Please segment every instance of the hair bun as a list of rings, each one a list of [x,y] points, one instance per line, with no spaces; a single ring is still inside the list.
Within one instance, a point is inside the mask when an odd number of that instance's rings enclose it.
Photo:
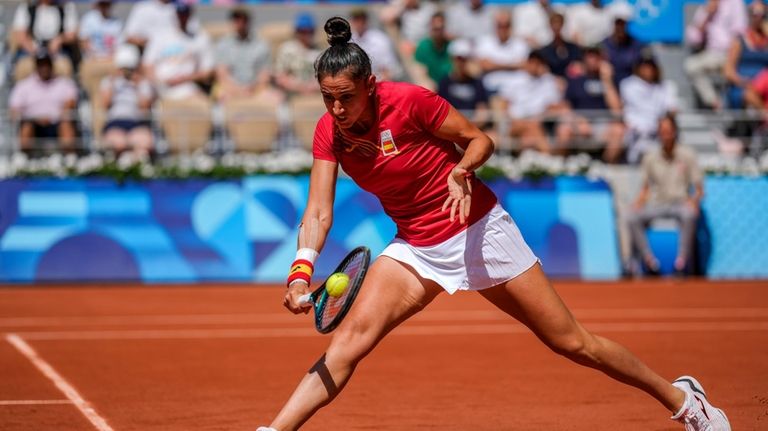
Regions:
[[[351,40],[351,28],[349,23],[346,19],[339,17],[333,17],[326,22],[324,29],[327,35],[327,41],[332,46],[343,45],[347,43]]]

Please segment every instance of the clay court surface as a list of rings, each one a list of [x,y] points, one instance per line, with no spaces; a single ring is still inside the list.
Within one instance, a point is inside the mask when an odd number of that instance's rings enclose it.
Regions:
[[[293,316],[281,308],[282,287],[232,286],[155,286],[29,287],[0,289],[0,430],[254,430],[274,415],[301,377],[326,346],[329,338],[315,333],[309,316]],[[454,296],[442,295],[429,308],[394,332],[361,365],[343,394],[302,428],[312,430],[682,430],[668,419],[668,413],[651,398],[550,353],[523,327],[496,310],[475,293],[461,293]],[[587,328],[625,344],[667,378],[690,372],[704,383],[713,403],[727,410],[735,431],[768,430],[768,282],[659,281],[585,284],[559,281],[555,286]]]

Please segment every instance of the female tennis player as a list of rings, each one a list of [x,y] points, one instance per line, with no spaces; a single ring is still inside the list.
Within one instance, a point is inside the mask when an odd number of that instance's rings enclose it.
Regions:
[[[311,247],[300,247],[293,268],[310,266],[320,251],[331,226],[335,184],[339,165],[359,186],[377,196],[384,209],[397,225],[398,234],[371,266],[355,303],[333,334],[329,347],[303,379],[270,426],[258,428],[262,431],[293,431],[340,393],[357,365],[387,333],[429,304],[441,291],[477,290],[484,298],[531,329],[552,351],[650,394],[673,413],[672,419],[685,424],[685,430],[730,431],[725,413],[709,404],[700,383],[687,375],[670,384],[619,344],[593,334],[580,325],[551,286],[538,261],[521,236],[511,217],[502,209],[492,191],[472,174],[492,155],[495,146],[489,138],[439,96],[423,88],[404,83],[376,82],[368,56],[358,45],[350,42],[350,26],[344,18],[329,19],[324,27],[331,45],[314,64],[327,110],[317,124],[313,146],[314,159],[307,206],[302,221],[303,238],[313,238]],[[297,278],[293,270],[283,304],[294,313],[308,312],[310,306],[299,301],[299,297],[309,292],[309,274]],[[456,150],[454,143],[465,151]]]

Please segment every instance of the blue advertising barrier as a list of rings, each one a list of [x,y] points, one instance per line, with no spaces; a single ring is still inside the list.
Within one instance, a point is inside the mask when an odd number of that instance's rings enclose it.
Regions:
[[[256,176],[232,181],[192,180],[159,180],[119,184],[107,179],[19,179],[0,181],[0,282],[80,281],[99,280],[158,282],[235,281],[281,282],[295,253],[297,229],[304,207],[308,190],[308,176]],[[617,278],[620,270],[611,192],[606,183],[578,177],[564,177],[533,182],[490,181],[490,185],[516,221],[526,239],[550,275],[596,279]],[[373,196],[359,189],[351,180],[341,178],[337,186],[333,226],[318,264],[318,276],[327,275],[348,250],[364,243],[378,254],[394,236],[396,229]]]

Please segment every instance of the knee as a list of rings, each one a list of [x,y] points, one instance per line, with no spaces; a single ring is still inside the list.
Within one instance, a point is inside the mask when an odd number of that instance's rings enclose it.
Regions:
[[[376,340],[375,334],[368,324],[354,320],[346,320],[335,331],[329,347],[326,353],[327,360],[345,364],[354,365],[364,357],[374,347]]]
[[[593,364],[599,361],[595,341],[594,343],[590,334],[582,332],[574,332],[574,333],[562,336],[547,342],[548,347],[556,353],[578,363],[585,364]]]

